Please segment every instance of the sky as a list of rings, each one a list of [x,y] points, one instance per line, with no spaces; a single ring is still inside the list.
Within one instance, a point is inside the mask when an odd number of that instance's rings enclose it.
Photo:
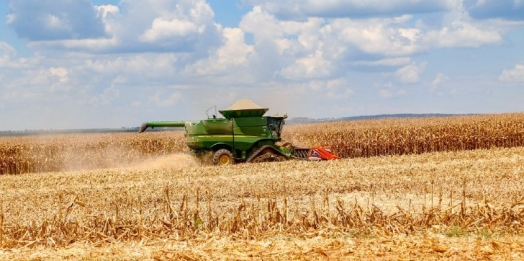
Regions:
[[[135,127],[147,120],[197,120],[207,118],[206,111],[215,105],[219,110],[229,107],[237,100],[247,98],[264,107],[269,107],[269,115],[286,114],[290,117],[331,118],[366,115],[406,113],[497,113],[524,112],[524,0],[191,0],[9,0],[0,2],[0,116],[0,130],[66,129]]]

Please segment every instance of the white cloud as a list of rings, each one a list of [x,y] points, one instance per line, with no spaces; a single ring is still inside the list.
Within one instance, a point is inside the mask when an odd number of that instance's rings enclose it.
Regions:
[[[69,80],[69,73],[67,68],[61,67],[51,67],[49,68],[40,68],[28,69],[25,73],[26,81],[25,79],[20,82],[24,84],[24,89],[21,91],[27,92],[27,94],[35,94],[46,95],[46,93],[50,93],[60,91],[67,91],[71,89],[71,86],[68,84]]]
[[[299,59],[293,64],[281,70],[280,75],[286,78],[291,79],[299,79],[301,80],[315,78],[320,78],[329,76],[332,70],[332,66],[328,60],[323,59],[321,54],[317,54],[319,55]]]
[[[435,91],[442,86],[448,82],[449,82],[450,79],[446,74],[442,73],[438,73],[435,78],[432,82],[430,91]]]
[[[236,75],[232,77],[239,79],[238,77],[249,77],[247,70],[250,64],[250,58],[254,52],[254,46],[245,44],[244,39],[244,32],[237,28],[224,28],[222,32],[226,43],[208,57],[186,67],[185,72],[190,75],[196,75],[204,77],[223,75],[227,75],[232,76],[230,72],[234,71],[238,74],[242,74],[239,71],[246,72],[242,75]]]
[[[346,79],[342,78],[336,78],[338,79],[326,80],[325,81],[319,80],[313,80],[308,83],[309,89],[314,92],[316,97],[323,97],[330,100],[347,100],[353,95],[354,91],[350,88],[348,83],[347,83]]]
[[[106,18],[110,15],[115,16],[119,16],[120,14],[120,9],[118,6],[110,5],[99,5],[101,6],[96,6],[96,10],[98,11],[98,16],[103,18],[104,19],[108,19]]]
[[[379,91],[379,96],[382,98],[387,99],[392,97],[393,95],[391,91],[389,90],[384,89]]]
[[[524,82],[524,65],[520,64],[516,64],[514,69],[504,70],[503,70],[498,79],[503,82]]]
[[[97,17],[101,18],[103,22],[105,30],[108,35],[109,36],[113,36],[115,32],[114,24],[112,23],[113,19],[117,18],[121,19],[122,17],[121,12],[120,14],[120,9],[118,6],[110,5],[102,5],[98,6],[94,6],[97,11]]]
[[[16,51],[12,46],[5,42],[1,42],[0,40],[0,68],[8,65],[13,57],[16,55]]]
[[[261,100],[260,104],[294,116],[331,117],[336,112],[345,117],[349,113],[373,114],[388,113],[392,107],[402,111],[435,103],[428,111],[441,108],[440,96],[432,93],[467,85],[475,88],[456,88],[466,95],[482,88],[477,86],[487,83],[471,73],[478,70],[477,64],[488,64],[493,56],[473,51],[481,45],[482,51],[503,52],[500,57],[510,57],[508,50],[519,46],[501,45],[507,32],[521,33],[522,23],[500,19],[474,20],[468,16],[468,11],[459,6],[462,0],[437,1],[403,0],[382,1],[336,0],[319,1],[279,0],[249,1],[256,4],[242,16],[238,27],[225,28],[215,22],[214,12],[204,0],[121,0],[118,5],[87,6],[85,12],[71,5],[65,15],[57,11],[66,0],[27,0],[40,6],[39,1],[51,4],[36,16],[40,19],[50,17],[45,24],[54,24],[55,36],[46,38],[32,31],[26,32],[27,48],[16,49],[8,43],[0,43],[0,99],[5,108],[14,108],[8,116],[4,110],[0,114],[3,120],[17,119],[22,112],[17,108],[24,108],[23,114],[42,118],[42,108],[53,108],[52,112],[67,111],[71,116],[65,122],[84,114],[95,118],[112,116],[105,113],[110,109],[120,120],[127,117],[128,122],[122,125],[132,126],[137,119],[200,119],[204,110],[213,105],[225,108],[236,99],[246,97]],[[17,0],[16,7],[7,17],[9,25],[17,32],[23,29],[22,18],[29,19],[29,5]],[[524,66],[519,64],[500,73],[499,80],[505,82],[522,82]],[[75,23],[70,10],[78,10],[75,14],[88,16],[95,24],[97,35],[88,29],[89,23]],[[457,57],[463,57],[475,52],[475,61],[467,71]],[[410,91],[416,83],[428,87],[429,91]],[[476,112],[477,104],[461,108],[462,112]],[[504,63],[515,64],[520,58],[516,55]],[[518,100],[513,108],[523,108]],[[426,71],[433,77],[426,82]],[[151,104],[171,109],[160,110]],[[444,53],[434,51],[446,47]],[[474,50],[466,50],[456,47],[468,47]],[[447,113],[457,108],[449,106]],[[85,4],[89,0],[77,0]],[[505,97],[500,93],[494,97]],[[426,58],[431,64],[423,63]]]
[[[64,83],[68,81],[68,72],[66,68],[62,67],[52,67],[49,69],[49,73],[53,76],[57,77],[59,80],[59,82]]]
[[[424,40],[427,44],[442,48],[469,47],[478,47],[487,44],[494,44],[502,42],[502,35],[497,31],[490,28],[484,28],[478,27],[466,22],[456,21],[449,26],[445,26],[438,30],[429,31],[425,36]]]
[[[120,91],[113,85],[108,88],[105,89],[99,96],[100,99],[103,104],[109,104],[120,97]]]
[[[337,44],[351,44],[355,46],[359,49],[367,53],[374,54],[379,54],[383,56],[402,56],[411,55],[420,51],[421,47],[418,42],[422,32],[415,28],[404,27],[405,23],[413,18],[408,15],[396,18],[367,19],[363,20],[337,19],[331,22],[330,26],[333,30],[333,35],[342,41]]]
[[[134,28],[138,34],[135,37],[139,40],[159,46],[166,46],[182,48],[182,49],[192,47],[196,44],[202,44],[205,46],[214,46],[216,43],[199,42],[214,34],[218,34],[219,28],[213,21],[214,13],[210,6],[203,0],[186,0],[172,1],[162,0],[154,2],[145,2],[133,0],[126,1],[133,4],[130,10],[136,17],[127,16],[119,21],[119,25],[128,33],[129,25],[122,23],[131,19],[142,19],[138,28]],[[145,10],[140,9],[145,8]]]
[[[414,62],[411,64],[403,67],[399,69],[395,72],[395,77],[399,82],[404,83],[415,83],[419,82],[420,78],[420,76],[423,72],[426,66],[425,62],[419,65],[418,65]]]
[[[67,18],[68,17],[63,18],[53,15],[47,15],[44,25],[53,30],[69,30],[73,29],[69,26],[69,22]]]
[[[170,107],[174,105],[181,100],[183,96],[180,92],[173,92],[167,95],[163,92],[158,92],[153,96],[152,101],[153,103],[160,107]]]
[[[270,38],[270,39],[282,37],[284,33],[281,25],[277,19],[272,15],[266,12],[259,6],[255,6],[252,10],[245,15],[240,23],[240,28],[244,31],[249,33],[253,33],[255,37],[255,41],[265,38]]]
[[[125,55],[116,55],[95,57],[82,61],[81,68],[89,72],[99,76],[114,75],[126,75],[127,79],[134,79],[130,82],[141,83],[147,79],[151,80],[165,77],[167,75],[174,75],[176,68],[176,64],[178,60],[178,56],[176,54],[168,53],[143,53],[145,54]]]
[[[94,6],[88,1],[75,1],[83,4],[65,4],[64,0],[56,0],[47,6],[43,3],[39,3],[42,7],[42,14],[35,18],[29,18],[31,9],[28,4],[17,4],[9,17],[10,25],[23,37],[27,38],[31,47],[35,49],[66,49],[82,52],[108,52],[125,53],[150,52],[174,52],[191,53],[195,56],[201,56],[210,48],[215,48],[222,43],[220,31],[220,26],[213,21],[214,13],[210,6],[203,0],[183,0],[173,1],[161,0],[155,1],[123,0],[119,6],[107,5]],[[21,22],[24,18],[38,24],[29,29],[25,23]],[[61,5],[56,11],[51,7]],[[75,12],[76,8],[81,8],[82,12]],[[97,22],[89,22],[89,18]],[[41,0],[47,3],[51,0]],[[80,24],[78,19],[84,19]],[[38,22],[37,18],[43,21]]]
[[[390,81],[379,85],[380,90],[379,90],[378,94],[380,98],[384,99],[388,99],[394,97],[398,97],[407,95],[407,94],[406,90],[400,87],[394,86],[396,85],[392,82]]]
[[[153,42],[174,37],[183,37],[189,35],[193,33],[198,33],[199,29],[197,25],[191,21],[175,19],[171,20],[167,20],[164,18],[156,18],[153,22],[152,27],[145,32],[140,38],[143,41],[149,42]]]
[[[28,0],[24,1],[9,1],[10,12],[7,18],[7,24],[14,29],[19,37],[32,41],[47,41],[73,39],[92,39],[105,37],[104,25],[97,13],[98,11],[92,5],[90,1],[82,0],[73,1],[61,0]]]

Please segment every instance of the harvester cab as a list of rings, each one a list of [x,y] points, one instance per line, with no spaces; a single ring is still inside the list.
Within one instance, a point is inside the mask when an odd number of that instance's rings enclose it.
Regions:
[[[236,162],[263,162],[282,161],[293,158],[301,159],[324,160],[337,159],[338,157],[332,153],[330,149],[322,147],[304,148],[297,148],[288,143],[284,145],[276,145],[282,141],[281,135],[287,116],[263,116],[269,109],[261,107],[249,100],[239,100],[227,109],[217,111],[224,117],[216,118],[216,106],[205,111],[209,118],[197,122],[185,121],[165,121],[145,122],[140,128],[139,132],[143,132],[149,127],[184,127],[186,144],[195,155],[202,155],[212,152],[213,163],[220,165],[232,164]],[[215,113],[210,116],[209,111],[215,108]]]

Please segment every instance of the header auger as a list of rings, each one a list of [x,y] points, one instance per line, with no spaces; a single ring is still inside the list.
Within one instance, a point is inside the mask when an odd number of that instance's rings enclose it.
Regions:
[[[318,146],[311,148],[297,148],[290,144],[276,145],[282,141],[281,134],[287,115],[281,116],[263,116],[269,108],[263,108],[249,100],[239,100],[229,108],[219,111],[225,118],[218,118],[214,115],[198,122],[184,121],[160,121],[146,122],[141,125],[139,132],[143,132],[149,127],[184,127],[186,143],[193,153],[197,155],[203,155],[209,152],[213,154],[213,163],[219,165],[233,164],[237,162],[265,162],[282,161],[294,158],[310,160],[330,160],[339,158],[328,148]]]

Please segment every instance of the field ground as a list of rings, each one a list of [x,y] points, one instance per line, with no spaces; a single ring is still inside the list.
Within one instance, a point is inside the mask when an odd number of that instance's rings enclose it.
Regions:
[[[277,163],[241,164],[225,167],[203,166],[188,155],[177,154],[113,169],[0,176],[0,245],[0,260],[279,260],[469,260],[524,260],[524,189],[524,147],[516,148],[430,153],[418,155],[360,158],[326,162],[291,161]]]

